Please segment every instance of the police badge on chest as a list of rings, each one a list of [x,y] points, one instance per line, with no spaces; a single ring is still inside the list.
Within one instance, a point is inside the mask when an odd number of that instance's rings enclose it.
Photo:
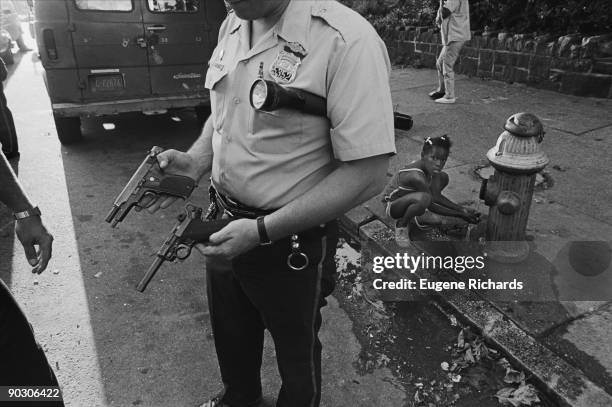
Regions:
[[[272,78],[279,84],[284,85],[292,83],[294,81],[297,74],[297,70],[300,65],[302,60],[306,55],[305,49],[298,43],[287,43],[277,56],[270,68],[269,72]]]

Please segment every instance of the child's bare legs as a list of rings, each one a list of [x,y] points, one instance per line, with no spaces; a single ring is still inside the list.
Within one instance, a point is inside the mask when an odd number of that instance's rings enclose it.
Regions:
[[[424,214],[431,201],[431,196],[429,193],[421,192],[415,192],[403,196],[391,202],[389,213],[392,218],[397,220],[396,225],[399,227],[406,227],[412,218]]]

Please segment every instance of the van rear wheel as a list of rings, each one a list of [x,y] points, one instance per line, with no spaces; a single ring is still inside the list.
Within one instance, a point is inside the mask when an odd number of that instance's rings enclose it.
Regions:
[[[54,114],[54,119],[59,140],[64,145],[74,144],[82,139],[81,125],[81,121],[80,117],[60,117]]]

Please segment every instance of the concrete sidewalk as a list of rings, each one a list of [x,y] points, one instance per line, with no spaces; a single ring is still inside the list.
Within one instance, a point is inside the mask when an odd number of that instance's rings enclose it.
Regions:
[[[398,153],[392,160],[389,177],[405,164],[419,157],[423,140],[427,136],[448,134],[454,143],[446,168],[451,180],[445,194],[455,201],[487,213],[488,209],[478,198],[481,179],[477,171],[488,164],[485,154],[495,143],[508,117],[517,112],[531,112],[542,120],[546,133],[542,147],[551,160],[533,197],[527,233],[532,241],[532,255],[529,260],[532,276],[551,278],[569,268],[568,254],[573,242],[596,241],[603,250],[588,256],[587,266],[599,263],[607,271],[591,279],[596,287],[603,287],[604,293],[582,296],[566,292],[561,301],[523,302],[506,302],[466,292],[446,294],[442,298],[505,350],[539,380],[562,404],[590,407],[612,405],[612,297],[612,269],[609,261],[612,242],[612,170],[609,161],[612,156],[612,101],[569,96],[522,86],[459,76],[456,85],[457,103],[453,105],[434,104],[426,94],[436,86],[436,72],[432,70],[397,69],[392,72],[391,87],[396,110],[414,116],[414,128],[407,132],[396,131]],[[344,220],[346,227],[376,242],[380,250],[392,255],[398,251],[388,227],[393,222],[386,218],[378,196],[347,214]],[[408,249],[416,255],[420,250]]]

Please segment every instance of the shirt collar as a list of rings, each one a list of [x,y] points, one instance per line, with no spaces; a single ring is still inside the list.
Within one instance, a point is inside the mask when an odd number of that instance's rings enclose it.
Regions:
[[[275,26],[274,31],[278,36],[289,42],[295,42],[299,44],[308,52],[308,35],[310,26],[312,5],[310,1],[300,0],[291,0],[279,22]]]
[[[310,1],[300,0],[291,0],[283,14],[272,30],[274,33],[288,42],[298,42],[307,52],[308,48],[308,35],[311,17],[311,13],[312,5]],[[248,26],[247,22],[235,16],[230,30],[230,34],[234,33],[242,27],[247,28]]]

